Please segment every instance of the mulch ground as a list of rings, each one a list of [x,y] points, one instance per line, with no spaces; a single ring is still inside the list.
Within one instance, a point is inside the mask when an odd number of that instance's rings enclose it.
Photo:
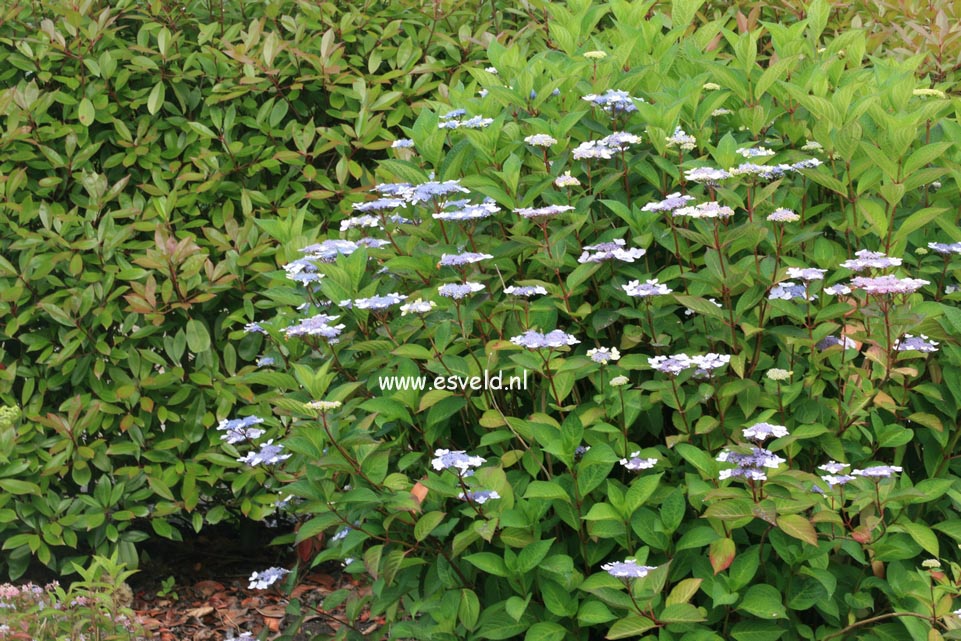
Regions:
[[[288,547],[269,546],[269,541],[278,531],[265,532],[241,542],[234,530],[207,531],[202,535],[182,543],[160,541],[146,547],[146,560],[140,571],[130,579],[134,594],[133,608],[146,629],[149,638],[159,641],[221,641],[250,631],[256,639],[266,629],[265,638],[272,639],[295,631],[290,629],[300,617],[287,616],[286,612],[291,600],[299,600],[303,618],[292,637],[293,641],[309,641],[328,638],[337,630],[342,612],[323,612],[319,606],[330,592],[343,588],[361,591],[367,589],[334,567],[319,567],[302,571],[295,589],[288,595],[273,587],[269,589],[249,589],[249,578],[253,572],[276,566],[292,569],[298,561],[297,554]],[[363,621],[360,627],[369,627]]]
[[[319,605],[330,592],[345,586],[350,587],[349,580],[321,573],[310,573],[302,580],[289,597],[273,590],[249,590],[244,579],[223,580],[203,579],[189,585],[179,585],[173,588],[177,598],[141,589],[135,591],[133,607],[150,638],[162,641],[219,641],[249,631],[257,638],[265,628],[268,639],[278,636],[292,624],[286,613],[290,599],[299,599],[303,612]],[[337,624],[319,612],[305,617],[294,639],[308,641],[316,637],[325,638],[335,633]]]
[[[198,535],[183,530],[184,542],[152,539],[140,545],[141,567],[128,581],[133,593],[132,608],[150,641],[224,641],[250,631],[255,639],[309,641],[329,640],[346,618],[341,606],[327,613],[320,606],[330,593],[345,588],[361,594],[370,589],[343,572],[338,565],[310,567],[309,558],[324,545],[321,537],[304,542],[297,547],[270,545],[271,539],[285,532],[282,528],[272,529],[248,522],[241,526],[211,526]],[[281,590],[286,580],[268,589],[249,589],[250,575],[273,566],[294,570],[299,565],[302,569],[298,571],[297,583],[290,595]],[[17,582],[43,585],[58,578],[41,566],[32,568]],[[363,634],[371,633],[383,623],[383,619],[371,620],[365,612],[353,626]],[[288,607],[295,599],[299,604],[300,616],[287,615]],[[70,576],[60,579],[65,586],[78,577]]]

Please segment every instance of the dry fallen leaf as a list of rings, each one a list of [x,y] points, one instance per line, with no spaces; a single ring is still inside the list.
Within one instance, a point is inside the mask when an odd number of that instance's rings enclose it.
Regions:
[[[224,585],[219,582],[211,580],[203,580],[198,582],[194,585],[194,589],[204,598],[208,598],[216,593],[224,590]]]
[[[286,606],[277,604],[278,605],[270,605],[260,608],[256,608],[256,611],[263,616],[270,618],[283,618],[286,613]]]
[[[310,592],[316,589],[316,586],[303,584],[295,587],[290,596],[291,599],[295,599],[300,597],[305,593]]]
[[[328,574],[315,572],[308,575],[305,579],[316,584],[325,589],[330,590],[334,588],[336,584],[336,582],[334,578]]]
[[[198,619],[202,619],[203,617],[213,613],[214,612],[214,608],[210,606],[203,606],[195,608],[189,609],[185,613],[189,617],[194,617]]]

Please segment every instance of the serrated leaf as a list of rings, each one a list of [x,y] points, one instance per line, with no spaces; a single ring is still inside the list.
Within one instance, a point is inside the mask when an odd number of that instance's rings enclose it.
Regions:
[[[555,482],[539,481],[533,481],[528,485],[523,498],[528,499],[553,500],[562,500],[569,503],[573,500],[566,491]]]
[[[560,641],[565,638],[568,630],[557,623],[551,622],[538,622],[531,626],[528,630],[525,636],[525,641]]]
[[[519,572],[526,574],[530,572],[539,565],[547,555],[555,539],[551,538],[543,541],[537,541],[523,548],[518,556],[517,568]]]
[[[688,603],[676,603],[668,605],[658,616],[658,619],[666,623],[694,623],[706,620],[706,618],[698,608]]]
[[[808,519],[798,514],[788,514],[790,515],[779,516],[776,521],[778,528],[790,536],[805,542],[811,545],[817,545],[817,534],[815,528]]]
[[[702,450],[694,446],[687,443],[678,443],[675,448],[679,455],[696,468],[703,478],[712,479],[716,478],[717,474],[717,463],[711,456]]]
[[[666,605],[670,605],[689,602],[697,592],[703,580],[699,578],[689,578],[683,580],[676,584],[666,599]]]
[[[910,155],[903,165],[903,174],[908,175],[941,157],[952,147],[954,143],[942,141],[943,142],[931,142],[920,147]]]
[[[755,516],[755,504],[751,501],[747,499],[730,499],[715,503],[708,507],[701,518],[717,518],[723,520],[734,520],[742,518]]]
[[[469,589],[461,589],[461,598],[458,610],[458,617],[466,629],[473,630],[476,628],[481,608],[480,602],[475,592]]]
[[[831,8],[830,4],[825,0],[814,0],[807,6],[807,22],[813,42],[817,43],[828,22],[830,14]]]
[[[618,639],[630,637],[639,636],[657,625],[649,618],[636,615],[630,615],[616,622],[610,629],[606,637],[608,639]]]
[[[750,587],[744,595],[741,602],[737,607],[738,610],[744,611],[764,620],[787,618],[786,610],[782,600],[781,594],[775,587],[765,584],[757,584]]]
[[[414,528],[414,536],[417,541],[423,541],[443,520],[446,514],[440,511],[433,511],[424,514],[419,518]]]
[[[906,239],[912,232],[925,226],[942,215],[947,209],[939,207],[927,207],[913,213],[901,222],[894,235],[894,243],[897,244]]]
[[[501,577],[508,577],[508,572],[504,560],[499,556],[489,552],[480,552],[462,557],[467,561],[483,572]]]
[[[734,625],[731,631],[731,635],[735,641],[778,641],[788,629],[781,624],[768,621],[743,621]]]
[[[697,12],[703,4],[705,0],[672,0],[671,5],[671,12],[672,28],[685,27],[691,24]]]
[[[709,558],[715,575],[729,567],[733,561],[736,553],[734,541],[729,538],[724,538],[712,542],[709,547]]]
[[[920,523],[906,522],[899,525],[902,529],[921,547],[935,558],[939,558],[939,543],[936,534],[926,525]]]
[[[679,304],[699,314],[723,320],[725,318],[723,310],[713,303],[703,298],[699,297],[683,295],[675,295],[675,298]]]

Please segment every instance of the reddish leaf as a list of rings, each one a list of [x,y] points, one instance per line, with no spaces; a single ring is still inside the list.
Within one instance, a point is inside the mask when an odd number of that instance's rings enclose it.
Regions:
[[[735,556],[735,545],[732,539],[728,538],[716,540],[710,544],[709,553],[710,562],[714,570],[715,575],[729,567],[733,561]]]
[[[851,535],[854,540],[862,544],[867,543],[871,540],[871,535],[870,531],[862,527],[860,527],[852,531]]]
[[[418,504],[422,504],[426,497],[428,493],[428,488],[418,481],[413,487],[411,491],[411,494]]]
[[[225,588],[223,584],[212,580],[205,580],[197,582],[194,586],[194,588],[203,598],[208,598],[216,593],[224,590]]]

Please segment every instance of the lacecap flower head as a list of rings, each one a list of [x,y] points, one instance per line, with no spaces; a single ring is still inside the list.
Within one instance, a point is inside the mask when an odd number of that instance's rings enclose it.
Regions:
[[[640,458],[640,451],[632,453],[629,458],[624,458],[620,459],[620,464],[629,470],[635,471],[652,468],[659,460],[655,458]]]
[[[473,473],[471,468],[479,467],[487,460],[478,456],[469,456],[463,451],[452,451],[445,449],[437,449],[434,454],[435,458],[431,462],[434,469],[440,471],[447,469],[452,469],[459,475],[464,476],[468,476]]]
[[[654,369],[661,372],[675,376],[679,375],[684,370],[691,368],[694,364],[691,358],[687,354],[681,353],[672,355],[661,355],[648,358],[649,365]]]
[[[788,435],[788,431],[786,426],[770,424],[765,422],[761,422],[743,430],[743,436],[748,439],[754,440],[760,443],[770,437],[781,438]]]
[[[572,335],[566,333],[560,330],[554,330],[545,334],[533,330],[529,330],[523,334],[515,336],[510,339],[513,344],[529,349],[556,348],[578,344],[580,341]]]
[[[290,571],[286,569],[278,567],[272,567],[262,572],[253,572],[250,579],[249,589],[265,589],[269,587],[289,573]]]
[[[620,352],[615,348],[602,347],[596,348],[587,351],[587,356],[596,363],[602,364],[606,364],[620,359]]]
[[[648,573],[656,569],[656,567],[639,565],[634,559],[628,559],[622,562],[615,562],[604,564],[600,567],[611,575],[618,578],[642,578],[647,577]]]

